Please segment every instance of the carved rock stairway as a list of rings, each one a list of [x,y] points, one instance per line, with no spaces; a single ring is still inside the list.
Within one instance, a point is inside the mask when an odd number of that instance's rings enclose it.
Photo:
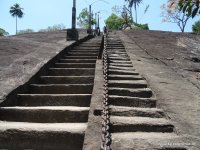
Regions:
[[[93,39],[78,46],[67,52],[63,58],[58,60],[53,67],[49,68],[48,74],[42,75],[37,83],[29,85],[29,93],[18,93],[17,106],[6,106],[0,108],[0,149],[69,149],[78,150],[82,149],[85,131],[87,126],[88,116],[94,79],[95,71],[95,63],[100,50],[101,38],[97,39]]]
[[[111,145],[111,149],[116,150],[128,149],[143,150],[159,149],[168,150],[185,150],[181,146],[177,146],[172,143],[181,139],[176,134],[173,125],[166,116],[163,110],[156,108],[156,99],[154,98],[152,90],[149,88],[145,79],[141,77],[139,73],[134,69],[131,61],[120,39],[116,36],[112,34],[108,36],[107,44],[108,64],[108,90],[110,110],[110,128],[112,141]]]

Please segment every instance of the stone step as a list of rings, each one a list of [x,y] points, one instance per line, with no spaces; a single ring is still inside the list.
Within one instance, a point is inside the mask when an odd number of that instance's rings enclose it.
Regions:
[[[109,66],[124,67],[131,68],[134,66],[131,64],[123,64],[113,63],[109,63]]]
[[[113,69],[108,69],[108,73],[111,75],[139,75],[139,73],[134,71],[121,70]]]
[[[110,49],[124,49],[124,47],[122,46],[114,46],[108,45],[107,47],[108,51]]]
[[[77,46],[76,48],[80,48],[84,47],[89,48],[87,47],[92,48],[99,48],[101,44],[102,43],[97,44],[93,43],[82,43],[82,44]]]
[[[116,116],[112,116],[110,117],[111,127],[111,131],[112,133],[121,132],[163,132],[161,133],[168,132],[172,132],[174,131],[174,127],[170,122],[169,120],[163,118],[159,118],[141,117],[126,117]]]
[[[121,70],[134,71],[136,70],[132,67],[125,67],[117,66],[113,66],[109,65],[109,69]]]
[[[40,82],[46,84],[93,84],[94,82],[94,76],[41,76],[40,78]]]
[[[117,44],[109,44],[108,42],[107,47],[109,49],[113,49],[114,48],[121,49],[125,49],[123,45],[119,44],[121,45]]]
[[[83,46],[79,46],[72,48],[75,50],[99,50],[100,48],[100,44],[99,47],[94,46],[96,47],[90,46],[92,47]]]
[[[55,68],[95,68],[96,63],[55,63]]]
[[[125,64],[126,65],[131,64],[132,66],[132,62],[127,60],[122,61],[118,60],[110,60],[108,59],[109,64],[110,63],[117,64]]]
[[[123,49],[119,50],[121,49],[115,49],[111,50],[111,49],[107,51],[107,54],[126,54],[127,56],[127,52]]]
[[[113,116],[119,116],[132,117],[137,116],[142,117],[159,118],[164,118],[165,116],[163,110],[156,108],[145,108],[131,107],[115,106],[110,106],[110,114]]]
[[[130,61],[130,58],[128,57],[108,57],[108,60],[112,60],[125,61]]]
[[[82,149],[84,138],[85,131],[87,126],[87,123],[43,123],[11,122],[0,122],[0,148],[3,149],[55,149],[78,150]]]
[[[143,98],[135,97],[121,96],[113,95],[109,95],[109,104],[112,105],[118,106],[133,107],[149,108],[153,108],[156,107],[156,100],[152,98]]]
[[[60,59],[59,62],[62,63],[96,63],[96,59]]]
[[[33,94],[88,94],[92,93],[93,88],[93,84],[31,84],[30,87],[31,90],[29,91]]]
[[[18,94],[17,105],[18,106],[74,106],[85,107],[89,107],[90,105],[91,98],[91,94]]]
[[[125,53],[121,54],[123,53],[118,54],[110,53],[108,53],[108,57],[124,57],[129,58],[129,56]]]
[[[120,54],[124,55],[127,55],[128,56],[125,50],[116,50],[114,51],[108,51],[107,53],[108,55],[113,54],[122,55]]]
[[[76,53],[74,52],[83,53],[97,53],[98,55],[99,51],[100,50],[87,49],[89,50],[72,50],[68,51],[71,52]]]
[[[66,56],[65,54],[64,58],[67,59],[97,59],[97,56]]]
[[[100,46],[101,44],[101,40],[92,39],[92,42],[91,40],[87,41],[84,42],[78,45],[79,46],[88,46],[86,47]]]
[[[108,75],[108,80],[144,80],[144,78],[143,78],[139,75]]]
[[[123,44],[121,43],[110,43],[110,41],[108,45],[112,45],[123,46]]]
[[[84,52],[68,52],[65,56],[65,57],[70,56],[80,56],[78,57],[83,56],[97,56],[98,54],[99,53],[92,52],[88,53]]]
[[[52,76],[94,76],[95,72],[95,69],[91,68],[49,68],[49,75]]]
[[[5,121],[27,122],[46,123],[67,123],[83,122],[87,122],[88,118],[89,111],[89,107],[61,106],[43,106],[41,107],[1,107],[0,110],[0,120]]]
[[[134,97],[149,98],[153,96],[153,94],[151,90],[152,89],[146,88],[137,89],[127,88],[109,88],[109,93],[108,91],[109,95],[127,96]]]
[[[108,86],[111,87],[126,88],[147,88],[147,82],[144,80],[109,80],[108,82]]]
[[[178,136],[174,133],[167,133],[149,132],[125,132],[121,133],[112,133],[112,140],[111,149],[116,150],[128,150],[132,149],[139,150],[186,150],[188,149],[183,146],[185,146],[184,141],[181,137]]]

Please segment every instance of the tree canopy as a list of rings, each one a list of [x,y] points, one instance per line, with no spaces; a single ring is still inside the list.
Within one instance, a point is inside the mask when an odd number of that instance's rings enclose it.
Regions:
[[[191,14],[192,18],[193,18],[199,14],[200,12],[200,7],[199,9],[200,5],[200,1],[198,0],[179,0],[180,11],[184,12],[182,13],[187,13],[188,16],[190,16]],[[171,5],[173,5],[176,3],[173,1],[172,0]]]
[[[120,17],[113,13],[105,20],[106,26],[107,24],[109,28],[113,30],[116,30],[123,27],[124,23],[124,19]]]
[[[183,32],[184,32],[187,22],[191,17],[192,16],[188,15],[185,11],[185,13],[181,11],[180,10],[179,1],[177,0],[168,0],[167,3],[168,4],[164,4],[160,7],[164,10],[163,11],[161,15],[163,18],[163,22],[167,22],[176,23],[181,30]],[[173,1],[173,6],[172,4]]]
[[[88,10],[89,9],[86,8],[82,9],[82,10],[77,18],[78,21],[77,24],[79,26],[82,28],[88,29],[89,27],[89,15],[90,15]],[[91,25],[94,25],[96,22],[96,20],[92,18],[91,19]]]
[[[200,20],[196,22],[195,22],[193,26],[192,27],[193,32],[199,33],[200,31]]]

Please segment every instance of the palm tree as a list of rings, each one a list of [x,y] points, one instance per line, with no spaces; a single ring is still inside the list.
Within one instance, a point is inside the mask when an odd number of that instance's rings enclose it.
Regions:
[[[14,4],[14,5],[10,7],[10,11],[9,11],[12,16],[15,17],[16,17],[16,35],[17,33],[17,18],[22,18],[24,14],[22,10],[24,9],[22,8],[21,8],[19,4],[15,3],[17,4]]]
[[[132,11],[132,8],[134,4],[135,13],[136,22],[137,24],[137,6],[139,6],[139,4],[143,1],[141,0],[126,0],[124,1],[128,1],[128,6],[130,10],[131,13]],[[132,12],[131,14],[132,19],[133,17],[132,16]]]

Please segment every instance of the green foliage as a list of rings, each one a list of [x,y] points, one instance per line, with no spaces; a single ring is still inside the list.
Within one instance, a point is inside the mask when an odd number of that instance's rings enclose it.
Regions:
[[[26,30],[21,30],[17,33],[20,34],[31,33],[35,31],[32,29],[24,29]]]
[[[22,10],[24,9],[22,8],[21,8],[19,4],[15,3],[17,4],[14,4],[14,5],[10,7],[10,14],[14,17],[22,18],[24,14]]]
[[[125,0],[125,2],[128,2],[128,7],[130,8],[131,16],[132,18],[132,11],[131,10],[134,5],[135,13],[135,20],[137,24],[137,7],[140,6],[138,5],[142,3],[142,0]],[[133,22],[133,17],[132,20]]]
[[[183,11],[183,13],[187,13],[190,17],[191,14],[192,18],[193,18],[199,14],[200,12],[200,4],[199,0],[179,0],[180,11]],[[172,4],[173,6],[173,3]]]
[[[116,30],[123,27],[124,23],[124,19],[120,17],[113,13],[105,20],[105,24],[108,25],[109,29]]]
[[[139,29],[149,30],[148,24],[140,24],[134,23],[135,26],[141,28]]]
[[[130,27],[133,22],[132,17],[130,13],[130,11],[124,4],[123,8],[122,6],[114,6],[112,9],[114,13],[112,13],[118,16],[116,17],[121,16],[120,18],[123,19],[123,26],[122,24],[123,28]]]
[[[195,22],[193,26],[192,27],[193,32],[199,33],[200,31],[200,20],[196,22]]]
[[[10,34],[4,30],[5,29],[0,28],[0,36],[5,36]]]
[[[48,32],[57,31],[65,29],[65,26],[62,24],[58,24],[56,25],[50,26],[45,29],[40,29],[39,32]]]
[[[82,28],[88,29],[89,27],[89,12],[87,8],[86,8],[82,9],[82,10],[77,18],[78,22],[77,25]],[[96,20],[92,18],[91,19],[91,25],[92,25],[96,24]]]

